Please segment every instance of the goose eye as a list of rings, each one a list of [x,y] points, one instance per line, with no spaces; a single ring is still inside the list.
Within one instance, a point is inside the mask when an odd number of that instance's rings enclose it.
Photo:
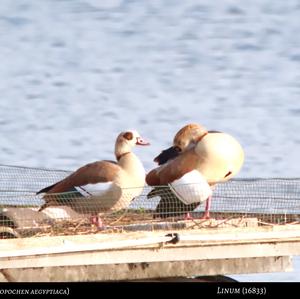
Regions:
[[[181,152],[181,149],[177,146],[174,147],[174,148],[177,152]]]

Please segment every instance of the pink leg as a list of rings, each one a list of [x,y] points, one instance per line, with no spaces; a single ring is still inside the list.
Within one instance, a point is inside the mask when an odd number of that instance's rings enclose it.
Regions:
[[[92,224],[97,225],[95,226],[99,229],[103,229],[104,227],[104,225],[101,219],[98,215],[95,215],[91,216],[90,220]]]
[[[185,215],[184,220],[193,220],[194,219],[189,212]]]
[[[199,219],[210,219],[210,212],[212,196],[209,196],[206,201],[205,211],[203,216]],[[184,220],[192,220],[194,219],[189,212],[185,215]]]
[[[206,201],[205,211],[203,216],[202,219],[210,219],[210,214],[211,202],[212,196],[209,196]]]

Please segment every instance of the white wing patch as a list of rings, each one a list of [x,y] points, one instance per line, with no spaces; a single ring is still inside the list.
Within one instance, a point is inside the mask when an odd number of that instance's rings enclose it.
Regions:
[[[212,191],[209,185],[206,180],[200,172],[196,170],[194,170],[188,173],[187,173],[179,179],[169,184],[171,190],[183,203],[188,204],[205,201],[208,197],[212,195]]]
[[[89,184],[88,184],[81,187],[75,187],[77,191],[81,193],[84,196],[92,196],[90,195],[97,196],[102,195],[108,191],[113,187],[113,182],[109,182],[105,183]]]
[[[50,218],[59,219],[66,219],[71,218],[71,215],[64,209],[57,207],[47,207],[47,208],[43,210],[43,213],[50,217]]]

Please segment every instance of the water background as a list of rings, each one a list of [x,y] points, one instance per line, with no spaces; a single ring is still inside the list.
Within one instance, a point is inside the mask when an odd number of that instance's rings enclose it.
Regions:
[[[245,149],[246,161],[238,177],[299,177],[300,121],[300,2],[295,0],[212,1],[206,0],[171,1],[115,0],[1,0],[0,11],[0,55],[1,59],[0,76],[0,163],[23,166],[73,170],[86,163],[103,159],[114,159],[113,150],[115,139],[119,132],[131,128],[137,129],[143,137],[151,140],[151,147],[135,149],[148,171],[154,166],[153,157],[170,144],[176,131],[188,122],[199,122],[211,130],[225,131],[236,137]],[[233,276],[244,281],[300,281],[300,260],[295,258],[295,272],[289,273]]]

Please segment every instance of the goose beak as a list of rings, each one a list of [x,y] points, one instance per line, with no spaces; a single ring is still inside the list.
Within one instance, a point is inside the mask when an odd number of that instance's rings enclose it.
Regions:
[[[137,137],[136,145],[144,145],[142,146],[150,145],[150,143],[146,140],[142,139],[141,137]]]

